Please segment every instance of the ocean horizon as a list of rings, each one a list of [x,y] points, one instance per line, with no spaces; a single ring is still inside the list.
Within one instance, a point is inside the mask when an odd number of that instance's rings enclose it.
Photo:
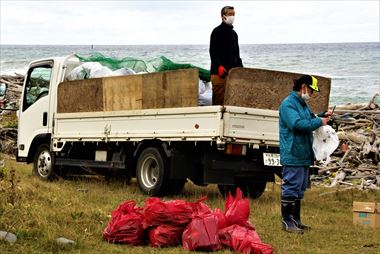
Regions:
[[[332,83],[330,98],[330,104],[362,103],[367,102],[372,98],[374,94],[380,92],[380,42],[355,42],[345,43],[338,42],[334,43],[297,43],[275,44],[240,44],[240,54],[245,67],[266,69],[311,74],[332,78]],[[208,49],[209,45],[203,44],[169,44],[155,45],[151,44],[143,45],[110,45],[90,44],[68,45],[64,44],[44,45],[12,44],[1,44],[0,49],[0,75],[13,75],[14,73],[25,74],[29,62],[37,59],[55,56],[62,56],[73,54],[88,56],[96,52],[109,57],[121,58],[130,57],[147,61],[164,56],[177,63],[189,63],[206,69],[210,68],[210,62]]]

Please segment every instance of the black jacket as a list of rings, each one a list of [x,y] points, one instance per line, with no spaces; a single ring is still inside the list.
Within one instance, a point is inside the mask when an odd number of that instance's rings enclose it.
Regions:
[[[223,65],[228,72],[231,68],[238,67],[243,67],[241,58],[240,57],[238,41],[238,37],[237,33],[233,30],[233,26],[230,26],[223,22],[213,30],[211,34],[209,51],[211,59],[211,74],[218,74],[218,66]]]

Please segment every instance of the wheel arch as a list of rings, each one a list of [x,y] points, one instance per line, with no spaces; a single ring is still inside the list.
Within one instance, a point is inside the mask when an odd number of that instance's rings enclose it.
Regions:
[[[33,162],[36,151],[41,144],[48,144],[50,147],[51,135],[50,133],[46,133],[44,134],[40,134],[35,137],[34,138],[31,144],[28,154],[27,159],[27,163],[31,163]]]
[[[140,142],[139,143],[136,148],[133,154],[133,155],[136,159],[145,149],[149,147],[153,147],[162,148],[165,153],[165,154],[167,157],[171,157],[171,152],[169,148],[167,143],[158,139],[153,139],[155,140],[144,140]]]

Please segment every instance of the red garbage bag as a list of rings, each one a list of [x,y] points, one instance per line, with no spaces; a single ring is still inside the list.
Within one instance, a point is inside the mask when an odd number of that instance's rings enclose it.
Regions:
[[[150,245],[156,247],[165,247],[169,246],[180,245],[181,243],[182,234],[184,230],[184,226],[175,226],[167,224],[163,224],[154,228],[149,231],[149,237]]]
[[[226,218],[224,214],[220,209],[216,208],[212,213],[214,215],[218,218],[218,228],[219,230],[224,228],[227,227],[227,222]]]
[[[192,203],[193,214],[192,215],[193,217],[202,216],[204,214],[208,214],[212,213],[212,211],[207,205],[202,202],[206,200],[207,200],[207,196],[206,196],[197,200],[196,202]]]
[[[181,225],[187,224],[191,221],[193,209],[191,203],[183,200],[162,201],[158,198],[147,198],[146,201],[144,211],[144,227],[157,226],[162,224]]]
[[[143,216],[141,212],[142,209],[137,207],[135,201],[126,201],[117,207],[112,213],[112,217],[106,228],[102,231],[104,239],[109,242],[120,243],[125,243],[133,245],[140,245],[143,241]]]
[[[236,224],[245,227],[253,229],[255,228],[250,224],[249,219],[250,212],[249,201],[247,198],[243,198],[243,194],[239,188],[237,188],[236,193],[236,197],[234,198],[231,193],[229,193],[226,199],[225,204],[225,215],[227,222],[227,226]]]
[[[221,244],[219,240],[218,231],[218,216],[214,214],[205,214],[200,217],[193,218],[193,219],[188,225],[184,231],[182,237],[182,244],[184,249],[190,251],[196,250],[209,251],[219,250],[222,248]]]
[[[222,244],[238,252],[241,252],[245,254],[273,254],[273,248],[269,245],[262,243],[260,237],[254,229],[250,229],[239,225],[232,225],[219,231],[219,237]]]

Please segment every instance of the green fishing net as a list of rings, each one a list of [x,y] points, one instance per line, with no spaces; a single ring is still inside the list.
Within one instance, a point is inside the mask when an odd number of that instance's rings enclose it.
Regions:
[[[182,69],[195,68],[199,70],[199,78],[204,81],[209,82],[210,80],[210,71],[200,67],[195,66],[191,64],[185,63],[176,63],[172,61],[164,56],[147,61],[142,60],[129,57],[121,58],[107,57],[99,53],[95,53],[88,57],[81,56],[77,54],[76,55],[81,62],[97,62],[113,70],[124,68],[128,68],[133,70],[136,72],[158,72],[162,71]]]

